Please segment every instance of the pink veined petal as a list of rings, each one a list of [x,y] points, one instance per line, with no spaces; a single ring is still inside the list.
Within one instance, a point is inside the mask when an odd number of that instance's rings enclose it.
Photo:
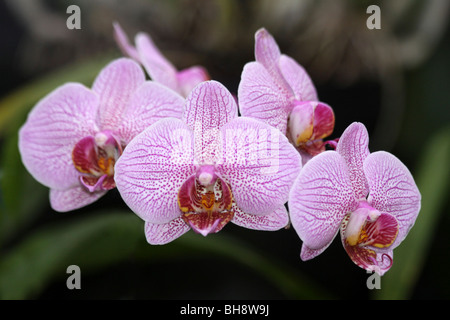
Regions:
[[[234,203],[233,203],[231,211],[235,212],[232,221],[236,225],[250,229],[268,231],[274,231],[279,230],[286,227],[289,222],[289,218],[288,213],[284,205],[272,212],[266,215],[256,215],[248,214],[244,212]]]
[[[136,48],[129,43],[129,40],[126,34],[118,22],[114,22],[113,24],[114,32],[114,37],[116,42],[124,55],[128,56],[140,63],[140,59],[137,51]]]
[[[238,89],[239,110],[242,116],[251,117],[265,122],[272,126],[278,128],[284,134],[286,134],[288,118],[293,107],[292,98],[289,91],[279,86],[263,65],[257,62],[250,62],[245,65],[241,76],[241,80]]]
[[[90,204],[96,201],[104,195],[106,194],[106,191],[90,192],[86,189],[80,185],[69,189],[63,190],[50,189],[50,203],[52,208],[56,211],[61,212],[65,212],[75,210],[81,208]]]
[[[175,91],[179,92],[177,76],[177,70],[173,64],[168,60],[164,56],[154,43],[152,39],[148,34],[140,32],[136,35],[135,40],[136,46],[141,62],[151,79],[168,87]]]
[[[344,159],[348,167],[350,177],[357,199],[364,200],[366,199],[368,192],[368,184],[363,169],[363,163],[370,153],[368,148],[369,142],[369,136],[366,127],[361,123],[355,122],[348,126],[340,138],[336,148],[336,150]]]
[[[115,166],[115,178],[116,185],[125,203],[140,217],[147,222],[159,224],[167,223],[181,215],[177,200],[178,191],[187,178],[194,174],[196,169],[193,163],[193,133],[180,119],[167,118],[158,121],[133,139],[127,146]]]
[[[183,119],[188,126],[194,133],[195,160],[200,164],[214,164],[220,152],[220,136],[219,132],[220,128],[233,119],[237,117],[237,106],[235,100],[229,91],[223,85],[216,81],[208,81],[200,84],[190,93],[186,100],[185,111]]]
[[[177,73],[177,77],[179,88],[180,94],[186,98],[189,94],[199,83],[210,80],[210,76],[205,68],[200,66],[195,66],[182,70]]]
[[[342,221],[346,214],[356,208],[357,204],[349,177],[348,170],[344,160],[339,154],[334,151],[326,151],[311,159],[303,168],[295,182],[290,192],[288,205],[292,224],[303,243],[303,245],[312,250],[318,250],[322,249],[330,244],[336,235]]]
[[[100,73],[95,80],[93,85],[92,90],[98,94],[100,98],[100,103],[97,118],[100,129],[105,130],[116,130],[122,119],[122,114],[128,103],[128,101],[134,92],[145,80],[145,75],[140,66],[133,60],[126,58],[119,58],[107,65]]]
[[[95,117],[98,105],[98,97],[92,91],[80,84],[74,83],[69,83],[58,88],[41,100],[32,110],[29,114],[26,122],[19,131],[19,148],[24,165],[34,178],[42,184],[54,189],[67,189],[79,183],[78,179],[79,173],[75,168],[72,159],[72,151],[78,141],[89,135],[93,135],[96,130]]]
[[[321,248],[319,249],[311,249],[308,247],[303,243],[301,250],[300,257],[302,261],[307,261],[312,259],[316,257],[326,250],[332,242],[331,240],[330,242]],[[334,239],[335,235],[331,238]],[[338,231],[337,229],[336,234]]]
[[[286,92],[288,96],[293,97],[294,93],[281,72],[279,62],[281,55],[278,45],[272,35],[265,29],[261,27],[255,34],[255,60],[260,63],[261,63],[271,76],[276,84],[280,87],[280,89]]]
[[[122,117],[123,119],[117,131],[119,136],[122,138],[124,143],[128,144],[135,136],[160,119],[171,117],[181,119],[184,107],[184,98],[174,91],[164,86],[153,81],[146,81],[136,90],[130,98],[124,111]]]
[[[250,118],[240,117],[222,127],[221,131],[222,141],[222,160],[215,166],[222,177],[231,187],[236,204],[243,211],[249,214],[260,215],[266,215],[276,210],[288,200],[289,191],[301,168],[301,157],[297,151],[283,134],[279,130],[264,123]]]
[[[395,241],[391,247],[392,249],[399,245],[404,239],[414,224],[420,210],[421,204],[421,195],[409,170],[400,160],[390,153],[382,151],[371,153],[364,162],[364,170],[369,186],[369,191],[368,203],[378,210],[392,214],[397,220],[399,224],[399,232]]]
[[[254,52],[255,56],[255,60],[263,65],[270,74],[273,75],[279,73],[278,66],[278,61],[281,55],[278,45],[275,40],[269,32],[268,33],[266,29],[262,28],[255,33],[255,48]]]
[[[287,82],[292,90],[294,95],[297,100],[302,101],[318,101],[316,89],[310,77],[303,67],[290,57],[283,54],[279,60],[279,67],[284,78]]]
[[[184,221],[181,217],[179,217],[172,220],[167,223],[161,224],[155,224],[148,222],[145,223],[145,235],[147,240],[149,244],[156,245],[163,245],[173,241],[181,236],[187,232],[191,229]]]

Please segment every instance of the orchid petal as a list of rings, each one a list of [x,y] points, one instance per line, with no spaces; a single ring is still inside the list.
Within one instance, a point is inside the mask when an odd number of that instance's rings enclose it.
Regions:
[[[262,122],[249,118],[241,117],[228,123],[221,128],[222,146],[222,158],[216,166],[218,172],[225,181],[230,184],[236,203],[240,209],[249,214],[260,215],[265,215],[274,211],[287,201],[289,190],[298,174],[301,168],[301,159],[298,152],[280,131]]]
[[[237,117],[237,106],[235,100],[229,91],[223,85],[216,81],[208,81],[200,84],[190,93],[186,100],[186,107],[183,120],[194,132],[195,142],[195,158],[198,163],[203,164],[214,164],[220,152],[219,129],[231,120]]]
[[[124,143],[128,144],[133,138],[152,124],[161,119],[170,117],[177,118],[181,118],[184,106],[184,98],[174,91],[162,85],[152,81],[146,81],[139,87],[131,97],[122,116],[123,120],[117,130]]]
[[[90,204],[94,202],[106,194],[106,191],[90,192],[86,189],[80,185],[80,186],[75,187],[64,190],[50,189],[50,203],[52,207],[55,211],[61,212],[65,212],[75,210],[81,208]]]
[[[185,97],[189,95],[189,94],[199,83],[210,80],[210,76],[205,68],[200,66],[194,66],[189,68],[182,70],[177,73],[177,77],[180,93]]]
[[[262,28],[255,33],[255,50],[254,52],[256,61],[262,64],[271,75],[279,73],[278,66],[278,61],[281,55],[278,45],[275,40],[269,32],[266,29]]]
[[[116,42],[124,55],[128,56],[138,62],[140,62],[139,54],[138,53],[135,47],[131,45],[127,36],[123,29],[121,27],[119,23],[115,22],[113,23],[114,33],[114,37],[116,41]]]
[[[195,173],[195,167],[193,163],[193,138],[191,130],[179,119],[167,118],[158,121],[133,139],[127,146],[115,166],[115,181],[118,189],[125,203],[140,217],[147,222],[161,224],[166,223],[182,215],[177,202],[178,191],[186,179]]]
[[[395,241],[391,248],[395,248],[405,237],[414,224],[420,210],[421,204],[421,195],[409,170],[400,160],[390,153],[382,151],[371,153],[364,162],[364,171],[366,175],[370,191],[368,199],[369,204],[380,211],[392,214],[397,220],[399,224],[399,232]]]
[[[145,223],[145,232],[146,238],[149,244],[156,245],[163,245],[168,243],[178,238],[187,232],[191,229],[183,220],[180,216],[164,224],[155,224],[148,222]]]
[[[98,97],[87,88],[80,84],[70,83],[58,88],[41,100],[31,111],[26,122],[20,130],[19,135],[19,148],[24,165],[37,181],[51,188],[64,190],[79,183],[78,179],[79,173],[73,164],[72,157],[72,151],[77,142],[86,136],[94,134],[97,128],[94,121],[98,105]]]
[[[332,242],[331,240],[329,243],[319,249],[311,249],[304,244],[306,243],[303,243],[301,250],[300,257],[302,261],[307,261],[312,259],[316,257],[326,250]],[[335,238],[335,234],[332,238],[333,239]],[[337,235],[337,232],[340,230],[337,230],[336,233]]]
[[[317,101],[318,99],[317,93],[314,85],[310,77],[303,67],[290,57],[284,54],[280,56],[279,63],[279,67],[284,78],[287,82],[292,90],[294,95],[297,100],[302,101]]]
[[[112,62],[103,69],[96,78],[91,89],[98,94],[100,98],[100,104],[97,117],[99,126],[103,130],[113,130],[117,128],[122,119],[122,114],[128,103],[128,101],[134,92],[145,80],[145,75],[139,65],[133,60],[126,58],[120,58]]]
[[[353,211],[357,205],[348,173],[348,170],[344,160],[339,154],[334,151],[326,151],[311,159],[303,168],[295,182],[291,190],[289,197],[289,208],[291,220],[294,228],[306,247],[312,250],[319,250],[329,245],[336,235],[342,220],[348,212]]]
[[[151,79],[168,87],[175,91],[179,91],[177,79],[177,70],[173,64],[168,60],[164,56],[154,43],[152,39],[148,34],[140,32],[136,35],[135,40],[137,50],[139,54],[140,60],[149,75]]]
[[[238,95],[240,112],[242,116],[250,117],[261,120],[278,129],[284,134],[286,134],[288,117],[293,107],[289,91],[280,87],[263,65],[257,62],[250,62],[245,65],[241,76],[241,80],[238,89]]]
[[[248,214],[244,212],[234,203],[231,210],[235,213],[232,222],[236,225],[250,229],[256,230],[271,231],[275,231],[286,227],[289,222],[289,218],[288,213],[284,205],[272,212],[266,215],[256,215]]]
[[[336,148],[336,150],[343,158],[346,162],[350,177],[357,199],[364,200],[366,199],[368,192],[368,184],[363,169],[363,163],[370,153],[368,148],[369,138],[367,130],[362,123],[354,122],[346,129],[340,138]]]

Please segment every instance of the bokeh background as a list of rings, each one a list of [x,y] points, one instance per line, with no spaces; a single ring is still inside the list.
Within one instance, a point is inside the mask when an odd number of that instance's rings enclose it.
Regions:
[[[450,299],[450,217],[449,213],[450,113],[450,37],[449,26],[450,0],[403,0],[389,1],[341,0],[179,0],[95,0],[1,0],[0,5],[1,58],[0,115],[0,299]],[[251,231],[229,224],[219,233],[204,238],[191,232],[165,246],[151,246],[146,242],[143,230],[144,223],[125,206],[115,190],[93,205],[68,213],[57,213],[49,207],[48,190],[35,181],[23,167],[17,147],[17,131],[36,102],[58,86],[69,81],[80,81],[89,87],[97,74],[109,61],[122,55],[114,41],[112,23],[118,21],[132,40],[138,31],[147,32],[166,56],[179,69],[198,64],[205,66],[213,79],[220,81],[236,94],[243,66],[253,59],[254,32],[263,26],[275,37],[283,53],[291,56],[305,67],[315,83],[320,99],[334,107],[336,122],[333,138],[338,137],[351,122],[360,120],[369,130],[371,151],[386,150],[400,158],[410,169],[422,194],[422,209],[414,227],[403,244],[394,251],[394,266],[381,280],[381,289],[368,290],[366,283],[370,274],[351,263],[338,238],[321,256],[304,263],[299,258],[301,242],[292,228],[275,232]],[[67,6],[77,4],[81,10],[81,30],[70,30],[66,28]],[[368,30],[366,8],[373,3],[381,8],[381,30]],[[66,285],[68,265],[78,265],[81,270],[81,290],[68,290]]]

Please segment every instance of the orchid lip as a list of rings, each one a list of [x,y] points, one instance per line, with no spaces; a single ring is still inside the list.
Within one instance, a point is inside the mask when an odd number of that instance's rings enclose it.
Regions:
[[[123,148],[111,131],[96,132],[95,136],[88,136],[80,140],[75,146],[72,152],[72,159],[75,167],[80,173],[80,183],[90,192],[109,190],[115,187],[114,178],[114,164],[122,153]]]
[[[178,195],[178,202],[182,215],[182,219],[196,232],[205,236],[211,233],[216,233],[222,229],[228,222],[232,220],[234,213],[231,209],[233,199],[231,190],[227,183],[215,174],[214,167],[208,165],[200,168],[196,174],[187,179],[180,189]]]

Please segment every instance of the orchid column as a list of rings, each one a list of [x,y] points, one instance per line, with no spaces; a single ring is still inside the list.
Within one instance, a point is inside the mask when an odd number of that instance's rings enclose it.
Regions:
[[[196,232],[206,235],[218,232],[230,221],[244,227],[261,230],[277,230],[286,226],[289,220],[285,205],[291,187],[301,168],[301,157],[287,139],[279,130],[256,120],[237,116],[237,106],[234,98],[223,85],[215,81],[206,81],[195,87],[186,100],[184,114],[182,120],[170,118],[159,121],[150,127],[130,142],[115,167],[115,180],[121,196],[131,209],[146,222],[145,229],[147,239],[150,244],[165,244],[177,238],[192,228]]]

